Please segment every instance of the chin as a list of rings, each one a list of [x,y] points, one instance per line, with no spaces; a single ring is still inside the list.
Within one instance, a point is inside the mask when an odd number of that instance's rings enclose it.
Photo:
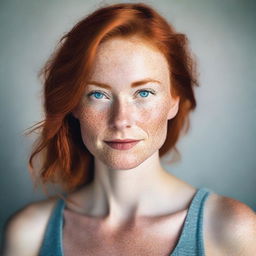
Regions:
[[[111,169],[116,170],[128,170],[136,168],[138,166],[146,160],[144,159],[140,159],[136,158],[132,159],[122,159],[121,156],[118,160],[113,158],[111,159],[105,159],[107,158],[102,159],[102,161],[105,165]]]

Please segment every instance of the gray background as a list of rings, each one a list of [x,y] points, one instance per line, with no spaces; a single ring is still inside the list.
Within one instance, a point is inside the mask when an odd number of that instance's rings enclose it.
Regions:
[[[191,128],[188,134],[179,141],[178,148],[182,155],[181,161],[171,165],[163,164],[170,172],[194,186],[203,186],[211,188],[217,193],[238,199],[256,210],[256,173],[256,141],[255,137],[256,125],[256,106],[255,47],[256,43],[255,26],[255,20],[256,4],[252,1],[245,1],[217,0],[213,1],[197,0],[181,0],[159,1],[142,1],[153,5],[177,30],[187,34],[190,40],[192,49],[198,60],[200,75],[200,87],[195,90],[198,104],[196,111],[191,115]],[[34,137],[23,137],[24,130],[42,119],[41,85],[36,74],[54,49],[58,39],[78,21],[87,14],[106,3],[115,3],[124,1],[87,1],[83,0],[63,1],[1,0],[0,7],[0,30],[1,34],[0,61],[1,96],[0,101],[0,126],[1,130],[0,139],[1,150],[0,157],[1,165],[0,184],[1,190],[0,197],[1,203],[0,224],[0,230],[4,229],[3,224],[10,215],[28,203],[41,199],[45,197],[41,191],[34,191],[27,167],[27,160]]]

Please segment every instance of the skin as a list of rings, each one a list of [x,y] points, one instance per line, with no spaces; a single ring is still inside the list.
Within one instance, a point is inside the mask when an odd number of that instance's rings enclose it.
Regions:
[[[167,61],[161,52],[135,38],[128,39],[116,38],[103,43],[98,50],[93,70],[89,77],[83,98],[73,114],[79,120],[84,144],[95,157],[95,178],[91,188],[96,199],[91,207],[91,211],[100,215],[107,215],[107,221],[115,225],[140,215],[146,215],[153,211],[151,200],[171,191],[174,185],[170,183],[170,177],[160,164],[159,151],[166,138],[167,130],[167,122],[176,115],[178,110],[179,98],[173,98],[170,93],[170,73]],[[136,146],[128,150],[117,150],[108,146],[104,141],[117,138],[129,138],[142,140]],[[151,82],[135,88],[131,88],[132,83],[146,78],[156,79],[161,83]],[[101,88],[91,82],[91,80],[109,85],[110,89]],[[101,90],[102,93],[97,95],[98,99],[93,95],[89,95],[94,90]],[[155,94],[138,92],[143,89],[153,90]]]

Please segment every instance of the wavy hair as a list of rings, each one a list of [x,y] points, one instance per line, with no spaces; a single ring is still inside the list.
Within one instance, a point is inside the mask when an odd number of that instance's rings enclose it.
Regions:
[[[174,118],[168,121],[167,139],[159,151],[160,157],[172,149],[179,158],[180,154],[175,146],[182,132],[188,133],[189,125],[189,113],[196,108],[196,102],[193,87],[198,84],[194,58],[188,46],[188,40],[185,34],[179,33],[151,6],[141,3],[123,3],[119,4],[106,5],[96,10],[81,20],[67,33],[60,39],[55,50],[38,74],[43,78],[44,120],[29,128],[29,134],[36,130],[40,131],[40,135],[34,143],[28,162],[29,168],[33,177],[44,185],[49,182],[60,184],[65,191],[72,191],[92,181],[94,174],[94,157],[88,150],[82,140],[79,121],[73,117],[72,112],[78,104],[84,92],[84,88],[88,75],[91,71],[97,50],[101,43],[116,36],[127,38],[135,35],[159,49],[167,59],[170,70],[171,95],[180,97],[178,112]],[[40,158],[41,162],[40,170],[36,170],[33,161],[37,154]]]

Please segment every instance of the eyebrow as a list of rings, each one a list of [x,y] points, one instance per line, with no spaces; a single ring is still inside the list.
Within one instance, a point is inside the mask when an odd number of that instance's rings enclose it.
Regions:
[[[161,82],[157,80],[149,78],[147,78],[145,79],[133,82],[131,85],[132,88],[140,86],[151,82],[161,84]],[[104,83],[93,81],[87,81],[86,84],[96,85],[103,88],[107,89],[111,89],[111,86],[108,85]]]

